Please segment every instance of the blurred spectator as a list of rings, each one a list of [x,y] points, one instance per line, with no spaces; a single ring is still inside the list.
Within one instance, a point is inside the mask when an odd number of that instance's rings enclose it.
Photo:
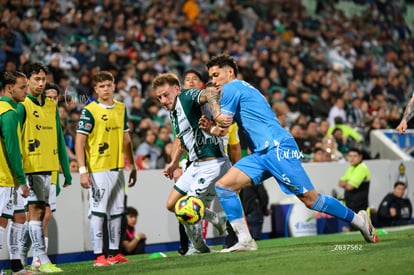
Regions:
[[[150,155],[150,164],[149,168],[152,169],[156,169],[156,164],[157,160],[161,153],[161,150],[155,143],[157,137],[155,133],[150,129],[149,129],[145,131],[144,138],[143,142],[139,145],[135,153],[137,157]]]
[[[381,227],[384,226],[395,226],[409,224],[414,223],[412,216],[412,205],[410,199],[404,197],[407,187],[406,183],[398,181],[394,183],[393,191],[385,196],[381,202],[378,209],[376,217],[377,217],[377,226]]]
[[[0,72],[4,71],[7,62],[10,61],[15,64],[16,68],[19,68],[20,64],[20,56],[23,52],[22,38],[20,34],[11,29],[6,22],[0,22]]]
[[[328,119],[329,125],[331,126],[335,125],[335,119],[336,117],[340,117],[344,123],[345,121],[346,123],[346,114],[344,101],[341,97],[337,97],[334,104],[331,108],[329,112]]]
[[[322,87],[320,91],[320,95],[319,96],[313,103],[313,110],[315,117],[318,117],[324,119],[328,118],[330,110],[332,106],[332,105],[329,92],[327,88],[326,87]]]

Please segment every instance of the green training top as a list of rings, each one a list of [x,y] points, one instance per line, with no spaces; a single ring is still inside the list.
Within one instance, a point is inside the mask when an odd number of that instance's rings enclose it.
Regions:
[[[70,171],[69,164],[69,160],[66,149],[66,145],[63,133],[58,110],[56,110],[56,122],[57,132],[58,142],[57,140],[58,148],[58,152],[59,162],[61,166],[65,179],[65,184],[70,185],[72,181],[72,177]],[[16,108],[18,115],[21,127],[22,127],[26,119],[26,113],[25,108],[23,104],[19,103]],[[40,104],[36,97],[30,94],[26,96],[34,103],[39,106],[43,106],[45,101],[46,96],[43,94],[41,95],[43,104]]]
[[[25,175],[23,168],[19,140],[17,129],[18,125],[18,120],[17,113],[13,111],[8,111],[0,115],[0,125],[2,130],[1,133],[5,142],[5,146],[7,153],[7,157],[11,170],[14,171],[14,175],[17,181],[21,185],[26,184]],[[17,104],[13,100],[6,96],[2,96],[0,100],[9,103],[16,110]]]

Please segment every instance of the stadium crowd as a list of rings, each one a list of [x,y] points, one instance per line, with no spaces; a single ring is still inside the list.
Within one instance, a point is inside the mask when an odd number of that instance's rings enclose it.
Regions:
[[[256,86],[268,100],[283,126],[290,130],[304,155],[304,161],[343,161],[348,149],[357,146],[369,157],[369,134],[374,129],[395,128],[398,124],[406,101],[411,96],[413,80],[414,55],[411,31],[405,21],[400,0],[384,5],[381,0],[354,1],[365,5],[366,9],[362,15],[348,18],[343,11],[336,8],[337,0],[317,0],[315,11],[308,11],[300,0],[263,0],[254,2],[230,0],[158,0],[146,1],[142,0],[28,1],[11,0],[0,2],[0,71],[14,71],[28,60],[43,62],[50,69],[49,80],[60,87],[59,110],[69,157],[75,159],[74,138],[81,108],[95,97],[90,85],[91,77],[99,70],[109,70],[116,78],[116,98],[126,104],[137,165],[141,169],[163,168],[168,161],[172,134],[168,112],[161,107],[151,88],[151,82],[157,74],[172,71],[182,76],[189,69],[199,70],[205,83],[208,79],[204,63],[218,53],[228,53],[236,59],[240,71],[239,76]],[[313,153],[321,147],[325,155],[313,160]]]

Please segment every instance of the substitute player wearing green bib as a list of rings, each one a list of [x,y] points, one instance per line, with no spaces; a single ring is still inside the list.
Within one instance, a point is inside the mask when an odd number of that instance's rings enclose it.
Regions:
[[[90,103],[83,109],[78,126],[75,144],[76,155],[79,164],[80,182],[83,188],[90,189],[90,222],[93,246],[95,257],[94,266],[102,266],[129,261],[118,252],[121,235],[121,218],[124,212],[125,182],[123,170],[124,166],[124,152],[132,168],[128,186],[132,187],[136,181],[136,169],[134,164],[132,146],[128,126],[128,120],[125,105],[113,99],[115,88],[114,78],[112,74],[106,71],[102,71],[93,76],[93,86],[97,96],[97,100]],[[105,215],[107,214],[109,239],[109,255],[103,255],[103,224]]]

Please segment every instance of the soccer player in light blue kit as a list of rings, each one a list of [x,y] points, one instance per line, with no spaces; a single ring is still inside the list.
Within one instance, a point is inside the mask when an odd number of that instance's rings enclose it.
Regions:
[[[237,194],[239,190],[252,184],[256,185],[272,176],[276,179],[283,191],[287,194],[294,194],[310,209],[326,213],[351,223],[359,229],[367,242],[378,242],[378,237],[366,211],[361,211],[357,214],[334,198],[317,192],[304,169],[301,162],[301,153],[291,134],[282,127],[264,96],[256,89],[248,83],[237,79],[238,68],[233,58],[227,55],[217,55],[207,62],[207,68],[212,84],[221,91],[221,96],[216,96],[210,92],[209,106],[217,126],[210,128],[210,133],[221,136],[225,135],[233,120],[242,128],[246,136],[251,154],[238,161],[216,184],[216,192],[230,223],[237,233],[239,242],[228,249],[224,249],[220,252],[246,251],[257,250],[257,245],[251,236],[246,223],[241,202]]]

